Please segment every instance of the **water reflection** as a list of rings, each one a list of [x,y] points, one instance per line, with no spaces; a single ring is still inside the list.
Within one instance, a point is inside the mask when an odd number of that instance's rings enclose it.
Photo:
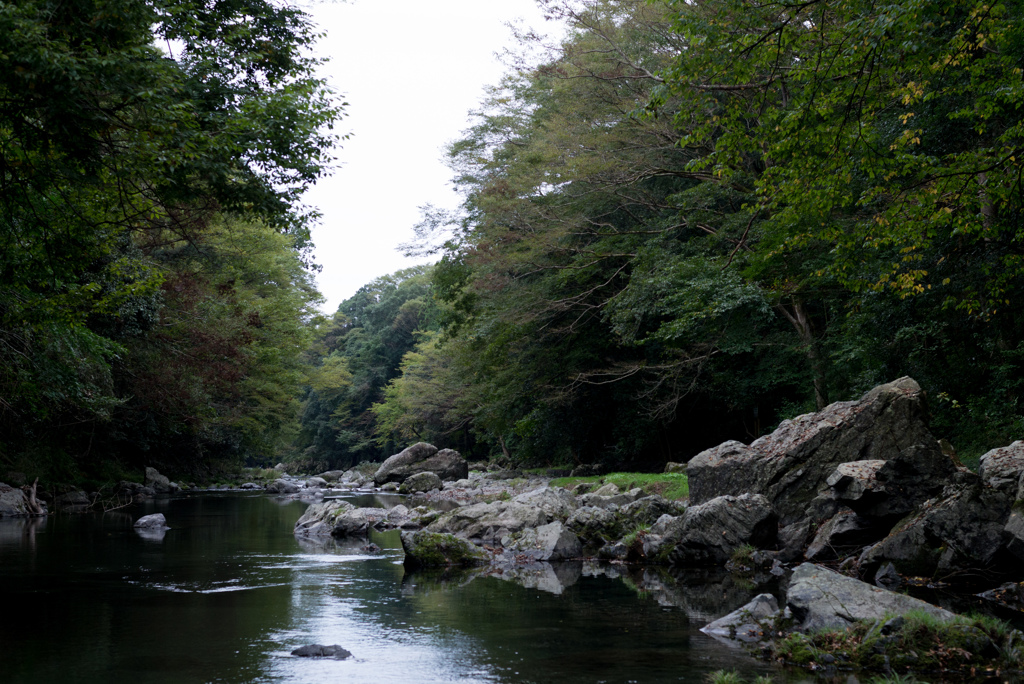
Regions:
[[[372,533],[369,540],[296,540],[290,532],[305,503],[236,493],[173,498],[106,515],[63,517],[34,521],[0,521],[0,581],[9,606],[31,606],[15,620],[0,621],[0,646],[4,682],[329,682],[698,682],[713,669],[737,668],[753,676],[769,668],[718,644],[698,631],[705,613],[722,614],[750,598],[724,580],[704,577],[686,581],[664,572],[594,564],[538,564],[522,568],[491,568],[462,573],[404,573],[398,532]],[[290,650],[308,643],[339,644],[354,654],[345,661],[299,659]],[[163,511],[171,528],[159,543],[138,536],[130,525],[140,516]],[[367,551],[370,540],[380,549]]]

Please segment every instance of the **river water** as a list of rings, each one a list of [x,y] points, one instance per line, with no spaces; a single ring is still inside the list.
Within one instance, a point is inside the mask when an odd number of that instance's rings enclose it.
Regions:
[[[700,625],[744,603],[755,591],[726,576],[668,575],[664,570],[576,564],[539,567],[514,577],[469,573],[405,573],[397,533],[373,534],[379,552],[364,550],[365,542],[315,544],[295,539],[291,530],[306,504],[257,494],[205,493],[155,501],[105,514],[57,515],[35,520],[0,520],[0,682],[169,682],[407,683],[450,682],[539,683],[704,682],[711,671],[735,668],[750,679],[765,673],[780,681],[790,676],[698,632]],[[354,654],[345,661],[291,657],[292,649],[308,643],[339,644]],[[163,535],[143,536],[131,528],[134,519],[162,511],[172,528]]]

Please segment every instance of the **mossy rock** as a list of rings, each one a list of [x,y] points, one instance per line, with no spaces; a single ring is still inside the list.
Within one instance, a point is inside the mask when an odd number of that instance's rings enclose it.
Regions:
[[[488,563],[491,559],[489,554],[466,540],[450,534],[434,533],[422,530],[403,533],[401,539],[405,557],[404,565],[408,568],[435,567],[466,567]]]

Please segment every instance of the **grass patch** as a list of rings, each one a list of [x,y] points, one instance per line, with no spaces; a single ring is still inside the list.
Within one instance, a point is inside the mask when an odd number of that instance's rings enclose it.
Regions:
[[[984,671],[1019,671],[1024,669],[1024,634],[1001,621],[989,617],[959,616],[944,622],[922,612],[910,612],[902,616],[873,621],[858,622],[847,629],[825,630],[808,634],[794,633],[774,645],[774,657],[786,662],[809,667],[832,661],[842,666],[852,666],[871,672],[884,671],[890,667],[894,673],[932,672],[965,673]]]
[[[598,485],[613,483],[623,492],[638,487],[648,494],[656,494],[670,500],[680,500],[688,498],[688,481],[685,473],[624,473],[620,472],[601,476],[581,477],[565,477],[552,480],[550,485],[569,488],[581,482],[592,482]]]

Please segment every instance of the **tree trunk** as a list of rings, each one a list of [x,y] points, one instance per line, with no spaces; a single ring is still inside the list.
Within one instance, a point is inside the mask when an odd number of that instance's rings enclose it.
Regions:
[[[814,334],[812,324],[802,300],[792,297],[791,311],[781,302],[776,306],[794,327],[802,343],[808,360],[812,369],[816,406],[819,411],[829,404],[825,372],[825,364],[822,358],[817,340]]]

